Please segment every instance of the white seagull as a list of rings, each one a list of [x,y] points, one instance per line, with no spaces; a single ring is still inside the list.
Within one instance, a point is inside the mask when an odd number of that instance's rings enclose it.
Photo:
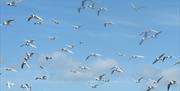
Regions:
[[[52,22],[55,24],[61,24],[61,21],[54,19],[52,19]]]
[[[141,58],[144,58],[144,56],[140,55],[132,55],[129,59],[129,60]]]
[[[7,6],[17,7],[16,6],[16,0],[11,0],[11,2],[7,2]]]
[[[35,80],[47,80],[47,76],[39,76],[41,77],[36,77]]]
[[[137,12],[141,9],[145,8],[143,7],[145,6],[137,6],[133,3],[130,3],[132,8]]]
[[[56,37],[54,36],[48,36],[48,39],[51,40],[56,40]]]
[[[5,67],[6,68],[1,68],[1,69],[12,72],[17,72],[17,70],[13,68]]]
[[[108,21],[104,23],[104,26],[105,28],[115,23],[111,22],[113,21]]]
[[[121,73],[125,71],[121,70],[123,69],[117,66],[114,66],[111,68],[112,72],[111,70],[111,75],[115,73],[113,72],[118,72]]]
[[[30,65],[26,62],[28,61],[23,61],[21,65],[21,69],[24,69],[25,65],[27,68],[30,68]]]
[[[79,30],[81,27],[81,25],[72,25],[73,29],[75,30]]]
[[[6,85],[9,89],[13,87],[15,84],[11,81],[8,80],[6,83]]]
[[[170,80],[167,87],[167,91],[169,91],[169,90],[171,86],[176,84],[176,81],[175,80],[171,80],[171,82]]]
[[[35,20],[42,21],[43,20],[40,16],[33,14],[29,16],[27,20],[27,21],[31,21],[33,19],[37,19]]]
[[[136,82],[136,83],[140,83],[142,79],[143,81],[144,77],[144,76],[140,77]]]
[[[99,16],[101,12],[105,12],[109,10],[108,9],[103,7],[99,8],[97,12],[97,16]]]
[[[85,60],[87,61],[89,58],[94,57],[99,57],[103,55],[96,53],[91,53],[91,54],[87,56]]]
[[[68,48],[63,48],[59,50],[63,51],[61,52],[64,52],[72,54],[75,53]]]
[[[103,74],[99,76],[94,80],[98,81],[102,81],[104,76],[106,75],[104,74]]]
[[[21,84],[20,88],[21,87],[22,89],[26,89],[27,91],[31,91],[31,89],[32,89],[30,84],[27,83]]]
[[[34,45],[34,40],[25,40],[23,44],[19,46],[21,47],[26,46],[30,46],[34,48],[37,48],[35,44]]]
[[[3,25],[11,25],[13,21],[16,21],[12,19],[8,19],[10,20],[5,20],[3,23]]]

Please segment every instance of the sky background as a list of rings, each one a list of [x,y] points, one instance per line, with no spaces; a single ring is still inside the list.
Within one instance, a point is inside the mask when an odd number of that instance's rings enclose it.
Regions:
[[[10,0],[0,0],[0,23],[8,19],[14,19],[15,21],[9,26],[1,26],[0,31],[0,64],[1,68],[6,67],[15,67],[19,72],[10,72],[2,71],[0,76],[1,80],[0,87],[1,91],[23,91],[25,90],[20,88],[20,84],[26,82],[32,84],[32,91],[117,91],[121,90],[126,91],[146,91],[148,84],[148,79],[156,79],[161,75],[165,75],[166,77],[159,86],[153,91],[166,91],[167,80],[172,80],[174,79],[180,81],[180,72],[179,65],[174,66],[175,60],[168,61],[163,63],[158,63],[152,66],[152,63],[156,57],[163,53],[174,56],[180,59],[180,8],[179,10],[180,0],[96,0],[96,7],[107,7],[108,11],[103,13],[99,16],[97,16],[97,10],[84,10],[79,14],[76,8],[80,7],[82,0],[19,0],[16,7],[9,7],[5,4]],[[101,84],[98,88],[94,89],[89,86],[89,82],[92,82],[96,76],[105,72],[108,74],[108,67],[114,65],[118,65],[126,71],[120,74],[116,74],[112,76],[108,76],[113,80],[109,83]],[[158,39],[149,40],[144,42],[142,46],[137,45],[142,38],[138,34],[148,29],[152,29],[162,31]],[[30,62],[31,66],[31,69],[20,69],[20,65],[26,52],[32,52],[30,51],[37,53]],[[80,65],[87,65],[91,67],[93,71],[77,76],[71,73],[66,72]],[[43,18],[45,23],[41,25],[34,25],[33,22],[27,22],[27,18],[32,14],[40,15]],[[67,44],[74,44],[75,48],[71,50],[75,53],[73,54],[62,54],[57,51],[62,48]],[[25,39],[34,39],[37,46],[36,49],[29,47],[19,47]],[[92,59],[85,63],[85,59],[92,51],[103,55],[102,57]],[[130,56],[136,54],[145,56],[146,58],[129,61],[128,60]],[[36,76],[40,76],[41,75],[48,75],[48,80],[44,81],[38,81],[34,80]],[[144,8],[137,12],[133,10],[130,4],[132,2],[138,6],[144,6]],[[44,62],[43,58],[47,55],[51,55],[56,60],[53,62]],[[8,79],[15,83],[15,86],[9,89],[4,85]],[[133,79],[137,79],[143,75],[147,77],[142,83],[136,84]],[[103,23],[107,21],[112,21],[114,24],[104,29]],[[57,25],[51,22],[52,19],[62,20],[62,24]],[[170,89],[170,91],[178,91],[180,88],[179,83]],[[73,30],[72,25],[83,25],[78,31]],[[44,64],[46,68],[46,72],[39,69],[39,64]],[[47,40],[49,35],[55,36],[57,39],[54,41]],[[117,56],[117,52],[122,52],[128,56],[123,57]],[[80,40],[85,44],[79,45]]]

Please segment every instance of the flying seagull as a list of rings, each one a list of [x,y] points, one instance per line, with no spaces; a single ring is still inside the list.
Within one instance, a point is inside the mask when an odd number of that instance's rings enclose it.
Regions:
[[[144,58],[144,56],[140,55],[132,55],[129,59],[129,60],[141,58]]]
[[[118,52],[117,55],[120,56],[126,56],[126,55],[120,52]]]
[[[42,21],[43,20],[40,16],[33,14],[29,16],[27,20],[27,21],[31,21],[33,19],[37,19],[35,20]]]
[[[89,58],[94,57],[99,57],[103,55],[96,53],[91,53],[91,54],[87,56],[85,60],[87,61]]]
[[[8,81],[7,80],[6,85],[9,89],[15,85],[12,81]]]
[[[7,68],[1,68],[1,69],[12,72],[17,72],[17,70],[13,68],[9,68],[5,67]]]
[[[99,16],[101,12],[105,12],[109,10],[108,9],[103,7],[99,8],[97,12],[97,16]]]
[[[50,56],[46,56],[45,59],[47,60],[51,60],[54,59]]]
[[[11,2],[7,2],[7,6],[17,7],[16,6],[16,0],[11,0]]]
[[[25,65],[27,68],[30,68],[30,65],[26,62],[28,61],[23,61],[21,65],[21,69],[24,69]]]
[[[104,74],[101,75],[96,78],[96,81],[102,81],[104,76],[106,75]]]
[[[95,85],[91,85],[91,88],[96,88],[100,85],[98,84],[93,84]]]
[[[148,89],[145,91],[149,91],[155,88],[154,86],[148,86]]]
[[[31,91],[31,85],[27,83],[24,83],[23,85],[22,83],[20,87],[23,89],[26,89],[27,91]]]
[[[81,27],[81,25],[72,25],[73,29],[75,30],[79,30]]]
[[[86,66],[79,66],[78,68],[81,70],[87,70],[90,69]]]
[[[48,36],[48,39],[51,40],[56,40],[56,37],[54,36]]]
[[[140,77],[136,82],[136,83],[140,83],[142,79],[143,81],[144,77],[144,76]]]
[[[171,82],[170,80],[167,87],[167,91],[169,91],[169,90],[171,86],[176,84],[176,81],[175,80],[171,80]]]
[[[64,52],[72,54],[75,53],[68,48],[63,48],[59,50],[63,51],[61,52]]]
[[[54,19],[52,19],[52,22],[55,24],[61,24],[61,21]]]
[[[180,61],[178,61],[173,65],[177,65],[180,64]]]
[[[154,64],[162,60],[165,55],[165,53],[161,54],[159,57],[158,56],[152,64]]]
[[[113,21],[108,21],[104,23],[104,26],[105,28],[115,23],[111,22]]]
[[[12,19],[8,19],[10,20],[5,20],[3,23],[3,25],[11,25],[13,21],[16,21]]]
[[[121,67],[115,66],[111,68],[112,72],[111,70],[111,75],[115,73],[113,72],[119,72],[120,73],[125,72],[120,68]]]
[[[159,80],[161,80],[165,77],[163,76],[161,76],[161,77],[152,83],[157,84],[161,81]]]
[[[131,3],[131,7],[137,12],[141,9],[145,7],[143,6],[137,6],[133,3]]]
[[[34,48],[37,48],[35,44],[34,45],[34,40],[25,40],[23,44],[19,46],[21,47],[26,46],[30,46]]]
[[[36,77],[35,80],[47,80],[47,76],[39,76],[41,77]]]

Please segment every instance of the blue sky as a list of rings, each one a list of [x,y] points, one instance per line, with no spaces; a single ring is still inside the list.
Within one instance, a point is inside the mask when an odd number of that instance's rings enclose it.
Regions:
[[[109,11],[103,12],[100,16],[96,16],[97,10],[84,10],[79,14],[76,9],[81,6],[81,0],[19,0],[16,8],[6,6],[7,0],[0,0],[0,12],[1,23],[7,19],[14,19],[15,21],[9,26],[1,26],[0,31],[0,56],[1,58],[0,63],[1,67],[14,67],[18,69],[18,72],[14,73],[10,72],[2,71],[0,87],[2,91],[24,91],[18,85],[26,81],[32,85],[32,91],[117,91],[121,90],[128,91],[145,91],[147,87],[146,83],[137,84],[131,80],[136,79],[141,75],[145,75],[153,79],[162,74],[171,74],[171,75],[166,78],[169,80],[175,79],[180,74],[179,65],[173,66],[176,61],[174,60],[156,64],[157,65],[152,65],[152,63],[156,57],[163,53],[174,56],[180,59],[180,14],[179,10],[180,2],[179,0],[110,0],[95,0],[97,5],[96,7],[107,7]],[[97,62],[102,63],[107,62],[107,64],[119,64],[126,72],[112,76],[112,82],[104,84],[95,89],[89,88],[88,82],[95,79],[88,79],[77,81],[72,77],[68,78],[72,80],[62,80],[66,78],[61,71],[66,71],[71,63],[76,66],[76,64],[85,64],[97,68],[93,65],[101,66],[104,65]],[[163,31],[159,38],[157,39],[145,41],[143,45],[139,46],[138,44],[141,38],[138,34],[149,29],[154,29],[159,31]],[[32,67],[31,69],[23,70],[20,69],[20,63],[25,55],[25,53],[31,51],[38,53],[38,54],[34,56],[30,63]],[[57,57],[55,63],[46,63],[47,69],[48,72],[43,72],[38,67],[45,55],[51,55]],[[73,50],[74,54],[69,54],[58,57],[57,50],[64,47],[67,44],[73,44],[76,46]],[[31,22],[27,22],[27,18],[33,13],[42,17],[45,23],[41,25],[35,25]],[[103,58],[90,60],[92,63],[84,62],[84,58],[92,52],[96,52],[102,54]],[[34,39],[38,49],[34,49],[30,47],[19,47],[22,42],[27,39]],[[49,75],[49,79],[46,81],[34,81],[35,77],[43,74]],[[145,56],[145,58],[131,61],[128,61],[129,56],[133,55],[137,54]],[[146,7],[137,12],[134,11],[130,5],[133,2],[138,6],[142,6]],[[10,80],[17,84],[13,88],[9,89],[4,85],[7,80]],[[162,91],[166,90],[166,83],[162,83],[162,85],[153,91]],[[105,29],[102,24],[107,21],[111,21],[115,23]],[[57,25],[51,22],[52,19],[62,20],[62,24]],[[73,31],[72,25],[83,25],[78,31]],[[173,87],[172,87],[170,91],[178,91],[180,88],[179,84]],[[47,39],[50,35],[58,37],[54,42]],[[116,52],[121,52],[126,54],[126,57],[121,57],[117,56]],[[58,66],[63,66],[62,62],[67,67],[62,68]],[[77,44],[81,41],[85,43],[82,45]],[[175,73],[171,73],[172,69]],[[152,72],[152,75],[147,74]]]

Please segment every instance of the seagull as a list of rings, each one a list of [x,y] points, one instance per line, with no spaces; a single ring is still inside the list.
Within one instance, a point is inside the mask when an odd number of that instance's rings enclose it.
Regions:
[[[12,0],[12,1],[7,3],[7,7],[8,6],[16,7],[16,0]]]
[[[113,22],[112,21],[108,21],[104,23],[104,26],[105,28],[113,24]]]
[[[91,54],[87,56],[85,60],[87,61],[90,57],[99,57],[103,55],[96,53],[91,53]]]
[[[96,78],[96,81],[102,81],[104,76],[106,75],[104,74],[101,75]]]
[[[69,49],[72,49],[76,46],[68,44],[65,46]]]
[[[40,21],[44,20],[42,18],[34,14],[33,14],[29,16],[27,20],[28,21],[32,21],[30,20],[35,19]]]
[[[10,20],[5,20],[3,23],[3,25],[11,25],[13,21],[16,21],[12,19],[8,19]]]
[[[72,70],[74,69],[71,70],[69,71],[75,74],[79,74],[80,72],[77,70]]]
[[[21,65],[21,69],[24,69],[25,65],[27,68],[30,68],[30,65],[26,62],[28,61],[23,61]]]
[[[32,57],[35,53],[33,52],[28,52],[27,54],[26,52],[26,57],[24,58],[31,59]]]
[[[50,56],[46,56],[45,59],[47,60],[51,60],[54,59]]]
[[[95,84],[90,86],[92,87],[90,88],[97,88],[98,85],[99,87],[99,84]]]
[[[9,89],[16,84],[12,83],[14,82],[8,81],[7,80],[6,85]]]
[[[101,12],[105,12],[109,9],[102,7],[100,8],[99,8],[97,12],[97,16],[99,16]]]
[[[81,27],[81,25],[74,25],[72,26],[74,30],[79,30]]]
[[[13,68],[1,68],[1,69],[12,72],[17,72],[17,70]]]
[[[56,40],[56,37],[54,36],[48,36],[48,39],[51,40]]]
[[[143,81],[144,77],[143,76],[139,78],[136,82],[136,83],[140,83],[142,79]]]
[[[22,83],[20,87],[23,89],[26,89],[27,91],[31,91],[31,85],[27,83],[24,83],[23,85]]]
[[[112,72],[111,70],[111,75],[115,73],[113,72],[119,72],[120,73],[125,72],[120,68],[121,67],[115,66],[111,68]]]
[[[145,91],[150,91],[150,90],[154,89],[154,86],[148,86],[148,89]]]
[[[171,59],[175,57],[173,56],[166,56],[164,52],[163,55],[162,53],[159,57],[158,56],[152,64],[154,64],[160,61],[163,62],[169,59]]]
[[[118,52],[117,55],[120,56],[126,56],[126,55],[120,52]]]
[[[84,9],[86,6],[87,1],[88,2],[92,3],[94,1],[92,0],[82,0],[81,5]]]
[[[55,24],[60,24],[62,23],[58,20],[53,19],[52,22]]]
[[[180,64],[180,61],[178,61],[173,65],[177,65]]]
[[[74,53],[68,48],[61,48],[63,49],[60,49],[61,51],[72,54]]]
[[[150,37],[152,38],[158,38],[158,35],[162,33],[162,31],[159,31],[157,32]]]
[[[38,21],[33,23],[35,24],[33,25],[40,25],[44,23],[45,22]]]
[[[47,80],[47,76],[39,76],[41,77],[36,77],[35,80]]]
[[[78,68],[81,70],[87,70],[90,69],[86,66],[79,66]]]
[[[151,64],[154,64],[162,60],[162,59],[165,55],[165,53],[161,54],[160,56],[155,59],[155,61]]]
[[[167,87],[167,91],[169,91],[169,90],[171,86],[176,84],[176,81],[175,80],[171,80],[171,82],[170,80]]]
[[[161,76],[161,77],[153,82],[154,84],[158,84],[160,81],[161,80],[165,77],[163,76]]]
[[[143,6],[137,6],[133,3],[131,3],[131,7],[137,12],[141,9],[145,7]]]
[[[144,56],[138,55],[133,55],[128,59],[130,60],[140,58],[144,58]]]
[[[26,46],[30,46],[34,48],[37,48],[35,44],[34,45],[34,40],[25,40],[24,44],[20,45],[20,47]]]

